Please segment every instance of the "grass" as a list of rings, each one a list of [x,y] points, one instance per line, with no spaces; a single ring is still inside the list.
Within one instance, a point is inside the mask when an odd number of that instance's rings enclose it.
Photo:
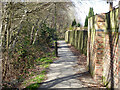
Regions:
[[[46,74],[46,70],[44,70],[40,72],[42,73],[40,74]]]
[[[34,88],[38,88],[39,87],[39,83],[40,83],[44,80],[45,76],[44,74],[39,74],[41,75],[38,75],[32,79],[28,80],[28,82],[35,82],[35,83],[28,86],[25,88],[33,89]]]
[[[36,84],[32,84],[29,86],[25,88],[29,88],[31,90],[40,86],[39,85],[38,83],[34,83]]]
[[[42,57],[44,58],[40,58],[36,59],[36,62],[41,63],[52,63],[54,61],[49,57]]]
[[[38,75],[24,83],[24,84],[28,82],[34,82],[37,83],[35,82],[39,83],[43,80],[44,80],[45,75],[44,74],[40,74]]]
[[[40,74],[36,75],[34,75],[36,74],[32,72],[30,76],[32,76],[32,78],[28,78],[30,79],[23,82],[24,85],[27,85],[26,88],[31,89],[29,90],[34,89],[40,87],[39,83],[40,85],[41,81],[42,83],[44,79],[45,81],[46,75],[47,70],[46,72],[47,68],[49,68],[50,63],[54,62],[53,61],[53,59],[57,58],[55,56],[54,58],[54,53],[51,53],[51,56],[50,53],[47,53],[49,54],[45,57],[42,57],[41,59],[41,57],[35,60],[36,61],[36,65],[40,64],[39,65],[39,67],[43,68],[43,70],[38,73]]]

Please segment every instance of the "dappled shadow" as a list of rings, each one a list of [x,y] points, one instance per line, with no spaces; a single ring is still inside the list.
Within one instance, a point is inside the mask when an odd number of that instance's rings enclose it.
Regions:
[[[65,45],[63,46],[58,46],[58,48],[70,48],[70,46]]]
[[[61,40],[57,43],[62,45],[65,44],[67,43],[63,40]]]
[[[65,61],[65,60],[61,60],[59,61],[54,62],[54,64],[64,63]],[[73,63],[74,61],[74,59],[70,60],[66,60],[68,62],[69,62]]]

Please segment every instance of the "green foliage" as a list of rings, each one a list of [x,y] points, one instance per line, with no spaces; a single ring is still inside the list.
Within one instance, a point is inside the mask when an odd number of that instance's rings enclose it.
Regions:
[[[36,59],[37,62],[46,63],[52,63],[53,61],[51,58],[47,57],[42,57],[44,58],[40,58]]]
[[[23,84],[28,86],[25,87],[31,89],[29,90],[36,88],[37,88],[41,85],[38,84],[40,83],[46,78],[45,75],[47,71],[47,69],[49,66],[52,61],[53,63],[53,59],[57,57],[51,56],[52,55],[55,53],[48,53],[45,55],[49,55],[46,57],[40,57],[34,61],[40,64],[39,67],[43,69],[43,70],[40,71],[39,74],[36,75],[35,72],[31,72],[30,76],[33,76],[29,79],[24,81]],[[36,73],[38,73],[37,71]],[[29,83],[29,84],[28,85],[28,83]],[[31,85],[31,83],[32,83],[32,84]]]
[[[88,15],[88,18],[94,16],[94,11],[92,7],[90,7]]]
[[[75,18],[72,22],[72,25],[71,26],[73,27],[77,24]]]
[[[86,16],[85,20],[84,27],[88,27],[88,16]]]
[[[48,63],[43,65],[44,68],[48,68],[50,64]]]
[[[73,27],[71,26],[70,25],[69,30],[73,30]]]
[[[40,83],[43,79],[44,80],[45,75],[41,74],[39,75],[38,75],[34,78],[29,81],[31,81]]]
[[[78,22],[77,27],[80,27],[82,25],[79,23]]]
[[[37,83],[33,83],[35,84],[32,84],[29,86],[25,88],[29,88],[30,90],[35,89],[39,87],[39,84]]]
[[[42,73],[40,74],[46,74],[46,70],[44,70],[40,72]]]
[[[52,28],[50,28],[46,25],[48,24],[42,23],[40,33],[40,35],[39,35],[42,40],[46,40],[45,41],[48,45],[50,48],[53,42],[54,37],[55,39],[55,34],[53,33],[56,33],[56,30]],[[38,43],[40,43],[39,39],[38,38]]]
[[[45,76],[44,74],[39,74],[41,75],[38,75],[30,80],[28,81],[31,82],[35,82],[35,83],[28,86],[25,88],[33,89],[34,88],[38,88],[39,86],[38,82],[39,83],[40,83],[44,80]]]
[[[84,27],[88,27],[88,18],[92,17],[93,15],[94,17],[94,11],[92,7],[90,7],[89,11],[88,16],[86,16],[85,20]]]

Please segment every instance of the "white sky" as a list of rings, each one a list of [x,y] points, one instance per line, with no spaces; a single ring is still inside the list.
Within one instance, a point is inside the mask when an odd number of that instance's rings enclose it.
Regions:
[[[74,3],[75,7],[75,11],[76,11],[75,15],[78,20],[78,22],[79,20],[81,24],[84,25],[84,23],[86,15],[88,15],[89,9],[91,7],[93,7],[94,11],[94,14],[98,13],[97,14],[101,13],[105,13],[109,11],[109,4],[107,4],[107,0],[70,0]],[[113,2],[113,6],[116,6],[117,5],[119,0],[114,0]]]

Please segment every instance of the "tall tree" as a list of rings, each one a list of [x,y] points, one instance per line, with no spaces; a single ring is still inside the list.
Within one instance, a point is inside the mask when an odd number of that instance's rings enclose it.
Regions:
[[[92,7],[90,7],[89,11],[88,16],[86,16],[85,20],[84,27],[88,27],[88,18],[92,17],[93,15],[94,17],[94,11]]]
[[[72,27],[76,25],[76,21],[75,18],[72,22]]]
[[[92,7],[90,7],[89,11],[88,18],[94,16],[94,12]]]
[[[88,27],[88,16],[86,16],[85,20],[84,27]]]

